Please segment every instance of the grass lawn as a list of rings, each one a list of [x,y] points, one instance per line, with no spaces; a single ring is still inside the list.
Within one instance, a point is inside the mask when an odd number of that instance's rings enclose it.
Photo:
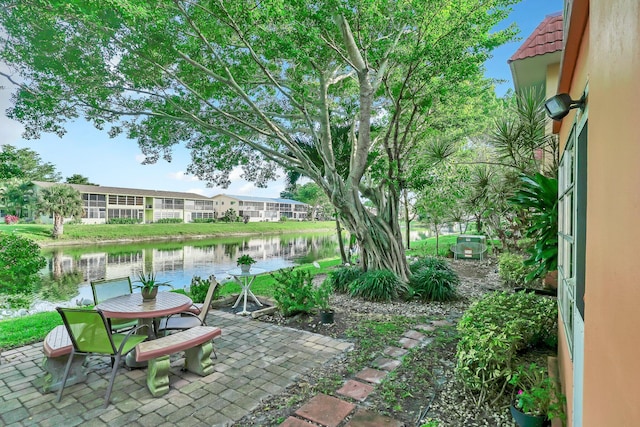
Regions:
[[[96,241],[128,239],[150,239],[156,237],[166,239],[168,235],[172,238],[203,236],[222,236],[252,234],[256,235],[265,234],[293,233],[335,230],[335,223],[331,221],[286,221],[280,222],[221,223],[197,223],[165,224],[161,223],[124,225],[96,224],[92,225],[82,224],[65,224],[64,232],[60,239],[55,240],[51,237],[52,225],[48,224],[19,224],[12,225],[0,224],[0,232],[15,232],[42,245],[71,241]]]

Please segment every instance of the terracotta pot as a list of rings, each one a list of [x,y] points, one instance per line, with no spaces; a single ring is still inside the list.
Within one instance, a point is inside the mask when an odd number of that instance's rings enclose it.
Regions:
[[[155,286],[151,288],[142,288],[141,291],[143,301],[150,301],[155,300],[158,292],[158,286]]]

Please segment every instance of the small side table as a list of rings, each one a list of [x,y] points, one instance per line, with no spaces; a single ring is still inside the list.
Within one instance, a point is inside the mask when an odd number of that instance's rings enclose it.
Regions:
[[[258,306],[262,307],[263,305],[252,292],[250,289],[255,277],[266,272],[266,270],[261,268],[254,267],[253,266],[249,272],[243,272],[240,268],[236,268],[229,271],[226,273],[228,274],[238,281],[242,288],[242,290],[236,301],[232,307],[235,308],[237,307],[242,298],[244,298],[244,302],[243,311],[239,312],[240,315],[247,315],[251,313],[247,309],[247,295],[251,296]]]

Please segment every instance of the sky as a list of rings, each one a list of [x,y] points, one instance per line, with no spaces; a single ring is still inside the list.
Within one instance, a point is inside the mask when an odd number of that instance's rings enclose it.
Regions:
[[[6,117],[4,112],[10,105],[11,83],[0,77],[0,145],[7,144],[20,148],[28,148],[39,154],[42,161],[52,163],[64,179],[78,173],[88,178],[90,182],[105,186],[186,192],[191,192],[207,196],[213,196],[220,193],[266,197],[278,197],[285,187],[284,179],[270,183],[266,189],[258,188],[241,178],[242,171],[236,169],[231,175],[231,185],[226,189],[218,187],[208,188],[206,183],[186,173],[190,160],[190,152],[182,145],[174,148],[171,163],[161,159],[154,165],[141,165],[143,157],[136,142],[122,137],[110,139],[104,131],[100,131],[84,120],[79,120],[68,125],[66,134],[61,138],[52,134],[43,134],[39,140],[25,140],[21,138],[22,128],[21,124]],[[563,0],[524,0],[512,7],[514,12],[495,29],[503,29],[515,21],[520,29],[519,39],[495,49],[492,58],[485,63],[485,76],[505,81],[496,85],[496,95],[503,96],[512,86],[511,75],[507,60],[546,16],[562,10]]]

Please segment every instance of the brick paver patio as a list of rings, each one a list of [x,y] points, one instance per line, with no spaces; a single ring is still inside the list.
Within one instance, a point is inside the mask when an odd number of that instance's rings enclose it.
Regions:
[[[92,369],[87,382],[66,387],[61,403],[55,403],[56,393],[42,393],[37,386],[45,371],[40,367],[43,356],[41,343],[2,352],[0,368],[0,426],[154,426],[228,426],[258,407],[262,399],[282,391],[307,371],[318,367],[351,347],[351,343],[303,331],[277,326],[215,310],[209,313],[208,324],[222,327],[223,335],[215,340],[215,347],[218,357],[214,362],[216,372],[204,378],[181,370],[184,360],[180,354],[172,357],[169,393],[159,398],[153,398],[145,386],[146,371],[142,369],[130,370],[121,368],[116,379],[109,407],[102,409],[111,365],[108,358],[95,358],[91,360]]]

